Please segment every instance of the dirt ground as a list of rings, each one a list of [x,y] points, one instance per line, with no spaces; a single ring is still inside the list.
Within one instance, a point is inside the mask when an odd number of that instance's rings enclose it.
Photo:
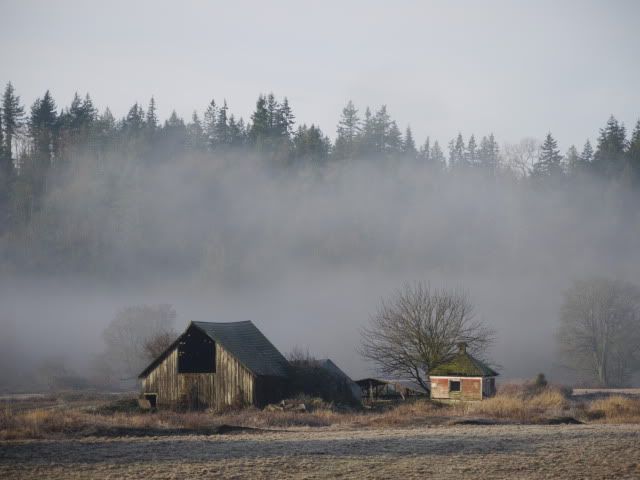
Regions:
[[[16,441],[0,442],[0,478],[90,478],[103,479],[130,478],[163,479],[192,477],[213,478],[472,478],[510,479],[515,478],[617,478],[640,478],[640,425],[603,425],[523,426],[515,425],[475,426],[462,426],[351,430],[334,428],[206,436],[192,436],[95,438]]]

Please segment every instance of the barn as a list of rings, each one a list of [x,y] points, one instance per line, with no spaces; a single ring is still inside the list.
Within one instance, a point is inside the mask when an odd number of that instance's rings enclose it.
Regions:
[[[459,343],[459,350],[453,357],[443,364],[435,368],[430,372],[431,398],[438,400],[456,401],[461,400],[468,401],[481,400],[496,393],[495,378],[498,373],[468,353],[466,343]]]
[[[261,406],[281,400],[285,396],[289,371],[289,363],[251,321],[225,323],[191,322],[187,329],[138,376],[142,381],[142,394],[149,402],[152,407],[179,407],[220,409],[230,405],[250,405]]]

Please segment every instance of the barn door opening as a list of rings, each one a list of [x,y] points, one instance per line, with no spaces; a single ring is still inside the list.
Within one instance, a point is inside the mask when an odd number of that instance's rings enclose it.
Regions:
[[[150,408],[154,409],[157,408],[157,394],[153,393],[146,393],[145,392],[144,397],[148,402],[149,400]]]

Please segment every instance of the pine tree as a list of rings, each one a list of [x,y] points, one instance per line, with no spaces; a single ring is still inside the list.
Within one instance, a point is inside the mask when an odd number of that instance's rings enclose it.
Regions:
[[[245,141],[245,137],[244,122],[242,117],[237,123],[233,114],[231,114],[229,118],[229,129],[230,147],[237,148],[243,146]]]
[[[484,136],[481,141],[478,153],[478,162],[481,167],[494,174],[497,170],[499,165],[499,148],[492,132],[488,137]]]
[[[626,131],[623,124],[619,124],[615,117],[611,116],[607,122],[606,126],[600,130],[600,135],[598,139],[598,143],[592,164],[596,173],[607,177],[614,177],[621,174],[625,165]]]
[[[580,162],[583,167],[589,167],[593,159],[594,153],[593,149],[589,140],[587,140],[580,155]]]
[[[431,160],[431,154],[430,139],[428,136],[423,145],[420,149],[418,158],[425,164],[430,164]]]
[[[24,123],[24,107],[20,103],[20,97],[15,94],[14,87],[10,81],[6,86],[3,96],[1,109],[2,115],[2,122],[4,126],[4,142],[2,143],[4,152],[9,159],[13,159],[13,152],[12,147],[14,138]]]
[[[417,158],[418,154],[412,132],[410,126],[407,126],[405,134],[404,141],[402,147],[402,151],[403,155],[409,158],[413,159]]]
[[[577,174],[581,169],[581,161],[580,156],[575,145],[571,145],[567,152],[565,156],[565,171],[570,174],[573,175]]]
[[[216,143],[217,147],[227,147],[230,143],[229,133],[228,120],[227,116],[228,108],[226,100],[223,101],[223,106],[218,109],[218,113],[215,125],[215,135]]]
[[[264,95],[260,95],[257,101],[255,110],[252,114],[251,119],[252,125],[249,134],[250,139],[252,143],[259,151],[263,149],[264,143],[270,132],[270,113],[267,107],[267,100]]]
[[[478,156],[476,140],[474,135],[472,134],[469,139],[467,146],[466,153],[466,159],[467,165],[474,166],[478,165]]]
[[[359,154],[366,155],[376,152],[376,127],[374,118],[369,107],[366,107],[362,125],[362,129],[358,145]]]
[[[141,106],[136,102],[129,110],[126,117],[123,121],[123,126],[125,131],[130,135],[134,135],[142,131],[145,125],[145,115],[143,110]]]
[[[192,120],[187,126],[187,133],[189,141],[189,146],[191,150],[198,151],[204,150],[205,146],[204,132],[201,121],[196,111],[194,111],[192,115]]]
[[[388,114],[386,105],[382,105],[373,118],[373,143],[374,151],[379,154],[384,153],[387,149],[387,145],[391,123],[390,115]]]
[[[333,154],[335,159],[341,160],[354,158],[356,154],[358,136],[361,134],[360,121],[358,116],[358,112],[351,99],[342,110],[342,114],[337,127],[337,135]]]
[[[431,160],[431,164],[434,168],[439,169],[444,169],[446,165],[446,160],[443,152],[440,146],[438,141],[436,140],[431,150],[431,155],[430,153]]]
[[[29,129],[30,135],[34,143],[35,151],[45,165],[49,164],[53,158],[56,147],[57,135],[57,107],[48,89],[42,99],[37,99],[31,107],[29,122]]]
[[[330,141],[322,132],[319,128],[312,124],[309,128],[305,125],[300,126],[294,135],[293,141],[294,149],[294,157],[299,161],[316,165],[322,165],[327,161],[330,147]]]
[[[640,120],[638,120],[632,134],[627,153],[627,161],[632,173],[634,185],[640,185]]]
[[[559,152],[556,141],[550,133],[548,133],[542,146],[540,152],[537,162],[533,166],[532,176],[539,178],[547,177],[547,178],[556,176],[562,173],[562,157]]]
[[[465,146],[463,138],[460,132],[454,141],[454,138],[449,143],[449,165],[452,169],[464,167],[466,165],[465,154]]]
[[[212,99],[207,106],[204,115],[204,123],[203,128],[206,141],[206,145],[209,150],[214,150],[216,145],[216,133],[217,111],[215,100]]]
[[[276,107],[275,122],[274,129],[275,127],[276,136],[281,137],[290,138],[293,133],[293,126],[295,122],[295,117],[289,104],[287,97],[285,97],[281,105]]]
[[[3,121],[2,109],[0,106],[0,198],[3,191],[5,175],[10,175],[12,171],[13,167],[13,163],[5,148],[4,134]]]
[[[148,108],[146,114],[146,127],[150,132],[154,132],[157,130],[159,121],[158,120],[156,102],[153,95],[149,102]]]
[[[393,156],[399,153],[401,153],[403,145],[403,140],[402,135],[395,121],[392,121],[390,125],[388,134],[385,142],[384,149],[385,153],[389,156]],[[415,144],[414,149],[415,151]]]

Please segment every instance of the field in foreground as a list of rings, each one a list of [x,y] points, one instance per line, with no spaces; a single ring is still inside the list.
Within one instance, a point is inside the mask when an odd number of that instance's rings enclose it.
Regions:
[[[297,428],[286,431],[205,436],[201,435],[151,437],[69,438],[7,441],[0,444],[0,478],[178,478],[194,477],[217,478],[564,478],[640,478],[640,425],[595,425],[495,425],[489,426],[467,425],[408,428]]]

